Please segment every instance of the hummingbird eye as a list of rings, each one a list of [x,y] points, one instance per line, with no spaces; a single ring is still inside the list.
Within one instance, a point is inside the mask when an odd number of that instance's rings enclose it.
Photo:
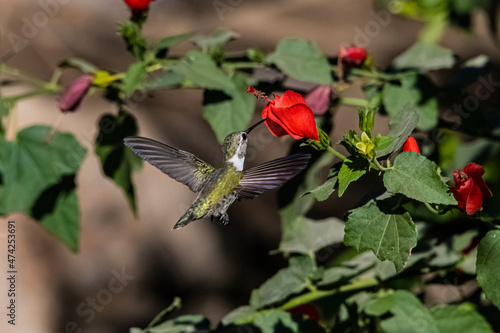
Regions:
[[[242,135],[242,137],[245,141],[247,138],[247,134],[243,132]]]

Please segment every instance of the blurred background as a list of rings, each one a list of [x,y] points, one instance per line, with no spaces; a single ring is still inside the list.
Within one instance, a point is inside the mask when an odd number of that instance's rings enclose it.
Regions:
[[[114,111],[114,107],[95,94],[86,99],[79,111],[65,117],[58,129],[74,133],[89,151],[77,179],[81,213],[80,252],[74,254],[34,222],[22,215],[13,215],[8,219],[17,221],[17,261],[19,266],[17,326],[13,327],[0,320],[0,332],[94,332],[127,332],[130,326],[144,327],[178,295],[183,301],[182,313],[204,314],[215,324],[232,309],[248,303],[250,292],[287,263],[281,256],[268,253],[278,247],[280,236],[280,222],[275,200],[275,191],[271,191],[254,200],[236,203],[229,209],[230,223],[225,227],[204,219],[175,232],[170,229],[196,197],[188,188],[164,175],[148,164],[134,176],[138,201],[138,218],[134,218],[120,189],[104,176],[93,150],[99,116]],[[390,14],[384,27],[379,22],[371,1],[349,0],[325,1],[314,0],[238,1],[157,0],[151,4],[150,16],[143,33],[151,40],[191,31],[207,35],[219,27],[226,27],[238,33],[241,38],[228,44],[228,52],[254,47],[270,52],[283,37],[299,37],[315,41],[326,54],[336,56],[340,45],[359,44],[368,49],[378,67],[383,68],[415,41],[421,24]],[[82,0],[0,0],[0,57],[9,65],[48,81],[60,61],[75,57],[85,59],[104,69],[124,72],[132,60],[116,32],[118,23],[128,18],[129,10],[121,0],[86,1]],[[186,150],[215,165],[221,162],[220,149],[215,136],[202,116],[202,91],[186,90],[157,91],[153,96],[135,95],[129,108],[139,121],[140,134]],[[485,53],[494,61],[498,59],[494,38],[490,35],[485,17],[478,13],[474,18],[473,33],[468,34],[456,28],[448,28],[442,43],[464,60]],[[38,98],[21,102],[16,110],[18,128],[37,123],[53,125],[59,114],[54,98]],[[256,154],[247,160],[248,167],[288,154],[290,138],[273,138],[262,126],[254,131],[250,146]],[[342,199],[332,197],[314,208],[312,214],[319,218],[333,215],[341,218],[364,193],[360,184],[354,184]],[[348,127],[358,124],[355,108],[343,108],[335,115],[333,140],[338,141]],[[29,36],[27,46],[18,53],[12,52],[12,33]],[[172,54],[181,54],[192,47],[188,42],[171,49]],[[79,73],[68,71],[61,79],[68,83]],[[359,88],[354,87],[347,94],[361,96]],[[227,4],[226,11],[217,10],[217,3]],[[25,87],[15,87],[9,93],[20,93]],[[385,123],[378,122],[378,131],[385,132]],[[5,261],[0,260],[0,268],[6,272]],[[361,36],[374,27],[369,38]],[[263,106],[259,103],[254,120]],[[4,243],[6,229],[0,231]],[[5,291],[2,278],[1,298]]]

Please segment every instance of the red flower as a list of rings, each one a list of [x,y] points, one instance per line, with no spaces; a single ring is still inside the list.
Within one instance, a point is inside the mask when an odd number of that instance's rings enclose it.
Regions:
[[[323,115],[327,111],[330,104],[331,92],[331,87],[323,85],[319,85],[308,91],[304,99],[306,103],[312,110],[314,115]]]
[[[91,86],[94,79],[92,76],[81,76],[68,86],[62,94],[58,100],[59,107],[62,112],[71,112],[77,110],[85,96],[86,96]]]
[[[137,13],[142,13],[148,10],[150,2],[154,1],[156,0],[124,0],[124,1],[128,6],[131,10],[132,12]]]
[[[414,138],[410,136],[411,137],[408,137],[403,146],[403,152],[410,151],[417,153],[420,153],[418,144]]]
[[[262,112],[262,116],[267,126],[273,135],[280,137],[288,134],[296,140],[306,138],[319,141],[317,129],[312,110],[307,106],[303,97],[294,91],[288,90],[281,97],[275,94],[275,100],[270,100],[264,108]]]
[[[479,165],[474,163],[470,163],[462,170],[453,170],[455,185],[455,187],[451,187],[450,189],[458,203],[458,207],[463,210],[470,216],[481,209],[483,197],[490,197],[493,195],[482,178],[485,170]]]
[[[342,62],[343,65],[347,67],[355,67],[361,65],[366,58],[367,57],[367,53],[365,49],[360,47],[351,46],[346,48],[342,47],[340,48],[339,57]]]
[[[306,316],[310,319],[315,321],[319,323],[320,321],[320,315],[316,307],[309,303],[305,303],[307,304],[302,304],[290,309],[286,310],[286,312],[293,314],[301,314]]]

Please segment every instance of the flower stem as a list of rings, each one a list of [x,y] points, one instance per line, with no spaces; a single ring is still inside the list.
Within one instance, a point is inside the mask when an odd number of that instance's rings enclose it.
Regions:
[[[440,213],[429,204],[430,203],[424,202],[424,204],[427,208],[430,211],[435,214],[439,214]]]
[[[8,75],[16,77],[32,84],[39,87],[44,87],[48,84],[47,83],[35,77],[25,74],[19,70],[14,68],[12,68],[4,64],[0,64],[0,74],[4,73]]]
[[[347,157],[340,153],[332,147],[330,146],[328,146],[327,151],[329,151],[329,152],[343,160],[346,160],[347,158]]]
[[[357,107],[361,106],[365,106],[369,105],[369,102],[367,100],[351,97],[341,97],[340,99],[340,103],[344,105],[356,106]]]

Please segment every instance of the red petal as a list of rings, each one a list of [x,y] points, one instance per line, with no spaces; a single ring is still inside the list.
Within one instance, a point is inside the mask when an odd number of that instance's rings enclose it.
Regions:
[[[480,189],[483,196],[486,197],[492,197],[492,193],[482,178],[483,174],[484,176],[484,171],[483,167],[475,163],[469,163],[469,164],[465,166],[463,170],[467,175],[473,179],[476,184]]]
[[[403,148],[403,152],[410,151],[417,153],[420,153],[418,145],[416,141],[413,137],[410,136],[405,142]]]
[[[471,186],[466,202],[466,214],[471,215],[480,210],[482,206],[483,196],[480,188],[471,178]]]
[[[283,136],[287,134],[288,134],[286,130],[277,123],[269,118],[268,117],[265,121],[265,123],[268,128],[274,136],[279,137]]]
[[[279,96],[275,95],[276,99],[276,107],[283,108],[288,108],[298,104],[307,104],[301,94],[295,92],[290,90],[288,90],[282,95],[280,99]]]
[[[472,183],[471,178],[467,180],[460,183],[456,183],[456,186],[450,189],[452,193],[457,201],[457,207],[463,210],[466,210],[467,202],[472,185]]]
[[[304,104],[299,104],[289,108],[284,108],[274,107],[270,108],[270,112],[268,114],[268,118],[280,125],[283,129],[295,139],[309,138],[318,141],[319,139],[316,124],[311,109]]]

